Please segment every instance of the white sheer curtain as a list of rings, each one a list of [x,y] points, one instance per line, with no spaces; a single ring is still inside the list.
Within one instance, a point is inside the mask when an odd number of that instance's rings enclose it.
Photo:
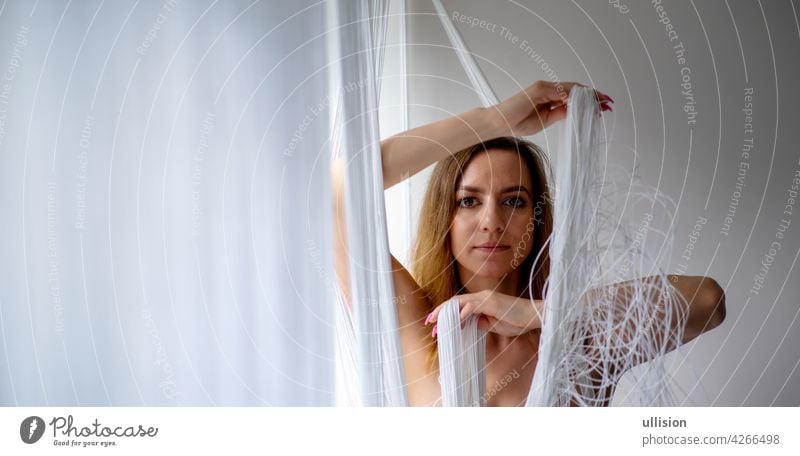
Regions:
[[[0,71],[5,79],[0,94],[0,355],[0,405],[325,405],[334,403],[334,278],[331,270],[330,121],[326,104],[330,81],[328,21],[331,5],[313,1],[110,1],[2,2],[0,13]]]
[[[334,155],[345,162],[345,205],[352,308],[352,324],[340,324],[340,332],[350,344],[342,346],[340,356],[352,361],[348,365],[357,375],[357,379],[344,376],[343,380],[357,383],[358,394],[351,394],[351,404],[407,406],[403,367],[397,326],[396,302],[392,278],[385,209],[380,147],[379,108],[382,69],[389,5],[387,0],[357,1],[332,3],[332,9],[337,31],[331,56],[334,67],[331,92],[335,93],[334,136]],[[338,306],[338,311],[345,311],[345,306]]]
[[[4,2],[0,8],[0,43],[10,43],[0,55],[0,336],[0,405],[330,405],[334,404],[399,405],[407,404],[389,252],[380,149],[379,108],[389,11],[393,11],[387,0],[268,2],[166,0],[162,2]],[[345,160],[345,198],[352,314],[338,300],[332,257],[333,221],[330,171],[333,158]],[[484,105],[498,100],[439,1],[434,1],[450,40]],[[486,361],[476,352],[464,369],[474,391],[460,394],[458,380],[442,385],[451,405],[480,404],[484,384],[473,380]],[[460,349],[453,343],[441,358],[459,370]],[[625,229],[622,244],[607,248],[627,253],[632,238]],[[662,385],[665,373],[657,368],[646,385]],[[635,355],[664,354],[648,346],[635,349]],[[545,327],[545,336],[572,343]],[[551,379],[560,374],[544,369],[536,374]],[[454,331],[443,331],[439,338],[458,337]],[[619,361],[635,365],[644,356]],[[646,309],[648,300],[639,298],[637,308]],[[480,337],[472,325],[467,339]],[[638,272],[652,269],[640,262]]]

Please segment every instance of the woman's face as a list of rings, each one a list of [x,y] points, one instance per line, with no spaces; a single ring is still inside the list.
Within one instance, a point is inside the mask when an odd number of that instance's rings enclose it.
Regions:
[[[500,279],[516,269],[531,252],[534,226],[533,220],[532,185],[529,171],[525,162],[516,152],[496,149],[475,154],[466,167],[456,189],[456,210],[450,234],[452,252],[458,264],[462,280],[470,280],[473,276]]]

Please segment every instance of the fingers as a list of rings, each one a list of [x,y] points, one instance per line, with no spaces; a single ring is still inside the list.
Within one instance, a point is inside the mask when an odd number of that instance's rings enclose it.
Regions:
[[[432,323],[437,323],[439,314],[444,305],[448,303],[451,299],[457,299],[459,304],[459,308],[463,308],[469,300],[469,295],[458,295],[445,302],[437,306],[427,317],[424,323],[426,326]]]
[[[567,104],[562,104],[552,109],[541,111],[540,110],[539,115],[543,126],[549,126],[553,124],[566,118],[567,112]]]
[[[459,319],[461,328],[464,329],[466,322],[472,314],[479,314],[485,302],[486,298],[482,293],[471,294],[459,295],[453,298],[458,299],[459,305]],[[438,330],[438,317],[443,307],[449,300],[437,306],[425,319],[424,324],[426,326],[433,324],[432,337],[436,337]]]
[[[474,312],[474,307],[472,303],[468,303],[462,307],[459,316],[461,326],[462,330],[465,326],[467,320]]]
[[[435,325],[436,322],[438,317],[438,313],[442,305],[438,305],[432,312],[428,314],[424,322],[424,325],[427,326],[432,323]]]
[[[432,323],[436,323],[438,320],[438,316],[440,312],[444,305],[451,301],[449,300],[437,306],[432,312],[428,314],[424,323],[425,327],[426,326]],[[459,306],[463,306],[463,303],[461,299],[459,299]]]
[[[430,325],[428,324],[433,324],[433,328],[431,333],[431,337],[435,338],[438,330],[438,326],[437,322],[438,318],[438,314],[445,303],[438,305],[431,313],[429,313],[425,321],[425,326]]]
[[[582,84],[574,82],[560,82],[536,81],[524,91],[536,105],[549,104],[551,109],[555,110],[566,104],[571,90],[576,87],[587,87]],[[602,104],[614,103],[614,100],[610,96],[598,90],[594,89],[596,99]]]
[[[484,315],[480,315],[479,318],[477,326],[479,330],[483,331],[488,332],[492,329],[493,325],[493,324],[490,317]]]
[[[460,309],[459,316],[462,330],[464,328],[466,319],[473,313],[475,312],[475,302],[469,299],[470,295],[459,295],[454,299],[458,299]],[[449,300],[437,306],[425,319],[424,324],[426,326],[433,323],[432,337],[436,337],[438,330],[438,316],[444,305],[451,301]]]
[[[439,305],[430,313],[429,313],[424,322],[425,326],[432,324],[434,325],[431,334],[432,337],[435,338],[438,331],[438,316],[440,312],[444,305],[451,301],[449,300]],[[463,306],[463,302],[460,296],[458,299],[459,307]]]
[[[597,97],[600,102],[603,103],[607,102],[614,103],[614,100],[608,95],[598,91],[596,91],[597,93]]]
[[[600,104],[601,111],[613,111],[611,104],[615,102],[611,97],[596,90],[598,100]]]
[[[573,82],[566,82],[554,83],[546,81],[536,81],[524,91],[532,101],[537,105],[555,102],[560,102],[565,103],[568,98],[570,90],[578,84]]]

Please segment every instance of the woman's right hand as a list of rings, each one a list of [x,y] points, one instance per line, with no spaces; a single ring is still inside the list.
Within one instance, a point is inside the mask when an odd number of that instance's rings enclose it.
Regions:
[[[508,295],[489,289],[480,292],[457,295],[452,298],[458,298],[459,310],[459,316],[462,328],[469,317],[473,315],[479,315],[478,329],[491,332],[510,337],[522,335],[541,328],[544,311],[544,300],[530,300],[526,297],[519,297]],[[434,324],[433,337],[435,337],[438,329],[438,315],[449,300],[437,306],[425,319],[425,325]]]
[[[559,82],[553,83],[539,80],[535,82],[527,88],[494,106],[494,110],[498,115],[499,130],[503,132],[503,136],[527,136],[535,134],[566,117],[566,103],[570,90],[574,87],[583,85],[573,82]],[[602,111],[612,110],[609,103],[613,103],[613,99],[599,91],[595,91]]]

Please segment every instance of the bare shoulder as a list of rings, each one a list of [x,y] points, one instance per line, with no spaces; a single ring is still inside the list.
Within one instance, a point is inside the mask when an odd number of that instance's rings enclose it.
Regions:
[[[424,321],[427,315],[434,307],[406,268],[393,256],[391,260],[399,328],[410,405],[433,405],[440,397],[440,388],[437,378],[439,373],[434,370],[429,369],[426,361],[428,352],[434,342],[430,332],[430,327],[424,326]]]
[[[434,342],[429,328],[424,325],[425,316],[434,308],[409,272],[393,255],[391,263],[400,339],[410,405],[432,405],[441,395],[436,372],[431,372],[426,363],[427,353]],[[349,308],[351,299],[350,286],[350,278],[348,262],[344,194],[344,161],[338,158],[331,163],[331,176],[334,200],[335,242],[335,259],[334,263],[337,281]]]
[[[418,323],[423,327],[425,317],[433,308],[429,300],[425,295],[411,274],[399,260],[392,255],[391,260],[392,273],[400,320],[401,325]]]

